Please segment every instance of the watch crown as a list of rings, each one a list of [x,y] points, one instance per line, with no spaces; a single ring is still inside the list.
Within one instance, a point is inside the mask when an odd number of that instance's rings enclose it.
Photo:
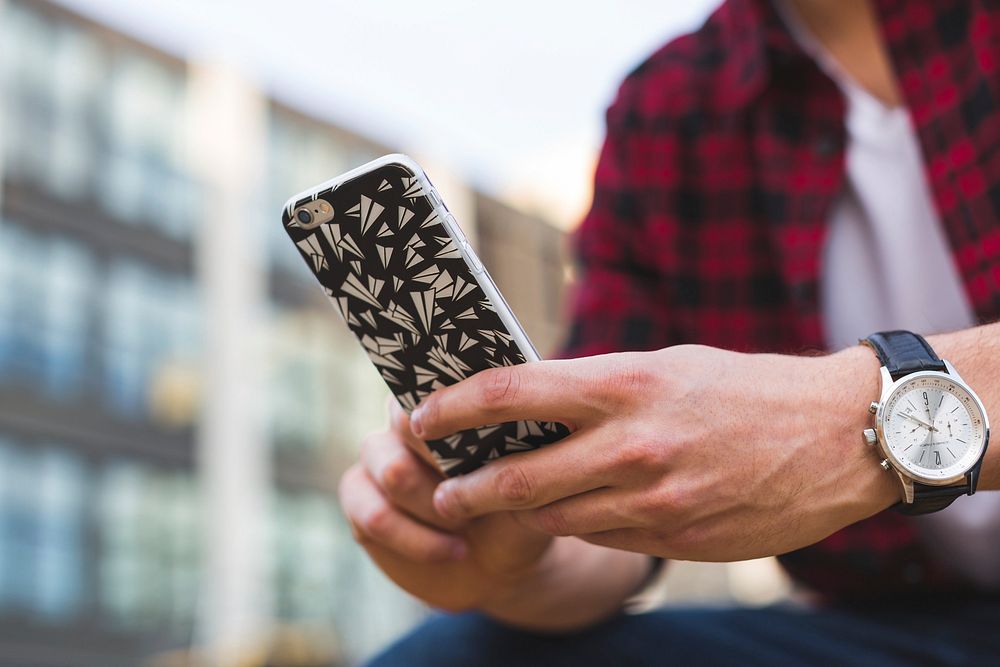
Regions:
[[[890,470],[890,464],[888,460],[889,459],[885,459],[881,461],[880,466],[881,466],[883,470],[888,471]]]
[[[872,414],[876,414],[877,411],[879,407],[879,403],[874,401],[870,404],[869,408],[869,412]]]
[[[872,446],[876,444],[877,440],[877,435],[874,429],[868,428],[863,430],[863,436],[864,440],[867,445]]]

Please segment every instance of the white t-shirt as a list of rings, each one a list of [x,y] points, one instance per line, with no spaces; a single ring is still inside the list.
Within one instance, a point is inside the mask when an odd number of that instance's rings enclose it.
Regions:
[[[783,0],[777,6],[794,37],[838,85],[846,98],[846,186],[831,210],[821,265],[820,298],[828,348],[835,352],[878,330],[904,329],[930,335],[975,326],[976,319],[955,264],[928,185],[919,143],[906,108],[889,108],[852,79],[807,30]],[[942,512],[915,518],[927,547],[944,563],[985,586],[1000,586],[1000,492],[980,492],[971,497],[962,497]]]

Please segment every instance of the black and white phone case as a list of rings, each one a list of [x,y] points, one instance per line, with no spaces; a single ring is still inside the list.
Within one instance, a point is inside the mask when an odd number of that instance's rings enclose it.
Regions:
[[[429,393],[486,369],[538,360],[538,355],[423,171],[408,156],[390,154],[288,200],[283,213],[283,225],[308,265],[404,409],[409,413]],[[449,476],[470,472],[491,459],[554,442],[569,434],[565,426],[555,422],[519,421],[467,430],[427,444],[442,471]],[[300,222],[296,214],[300,207],[317,207],[324,202],[332,208],[325,217],[333,217],[317,227]]]

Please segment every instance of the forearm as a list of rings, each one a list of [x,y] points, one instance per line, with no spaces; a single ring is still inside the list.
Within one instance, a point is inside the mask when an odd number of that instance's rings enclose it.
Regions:
[[[486,606],[482,611],[502,622],[534,630],[553,632],[582,628],[600,621],[619,611],[626,600],[638,590],[650,572],[651,562],[649,556],[593,545],[573,537],[560,537],[555,539],[545,558],[531,574]]]
[[[956,332],[928,337],[928,341],[940,357],[950,361],[968,384],[978,395],[986,408],[987,414],[995,420],[1000,418],[1000,354],[1000,322]],[[985,457],[979,483],[979,490],[1000,490],[1000,445],[994,443],[989,447]]]

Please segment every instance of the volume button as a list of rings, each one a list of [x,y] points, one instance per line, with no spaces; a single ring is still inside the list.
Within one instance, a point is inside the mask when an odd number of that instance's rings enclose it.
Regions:
[[[464,234],[453,215],[449,213],[444,218],[446,226],[459,243],[460,244],[467,244],[467,239]]]
[[[467,241],[463,239],[460,244],[461,252],[473,269],[474,273],[479,274],[483,272],[484,268],[481,262]]]

